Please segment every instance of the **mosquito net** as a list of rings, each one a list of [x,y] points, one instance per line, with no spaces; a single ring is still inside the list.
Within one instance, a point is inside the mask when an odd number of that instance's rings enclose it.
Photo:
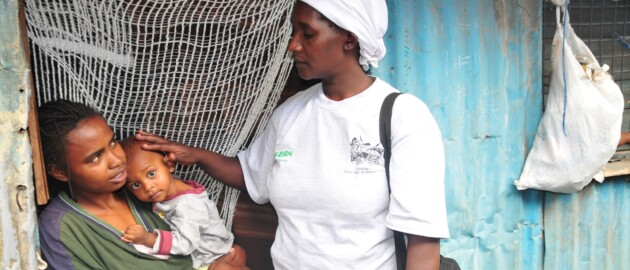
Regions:
[[[101,111],[120,138],[131,135],[140,128],[188,145],[209,149],[232,157],[241,149],[264,127],[283,89],[291,64],[286,48],[291,29],[288,19],[294,0],[67,0],[26,0],[27,27],[38,103],[64,98],[85,103]],[[212,179],[195,166],[177,167],[178,175],[185,179],[195,179],[206,186],[212,200],[222,200],[221,214],[229,229],[238,192]]]

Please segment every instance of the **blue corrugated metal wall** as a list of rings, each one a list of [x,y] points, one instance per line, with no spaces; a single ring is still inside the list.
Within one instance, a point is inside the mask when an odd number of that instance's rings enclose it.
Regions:
[[[386,40],[388,52],[378,71],[378,75],[403,91],[415,94],[425,101],[436,118],[443,133],[447,162],[446,185],[451,239],[442,242],[442,253],[457,259],[463,269],[541,269],[543,264],[542,205],[542,193],[536,191],[518,192],[512,182],[518,178],[529,146],[535,134],[541,115],[542,102],[541,47],[541,1],[502,1],[478,0],[462,1],[396,0],[388,1],[390,26]]]
[[[630,269],[630,186],[627,175],[616,179],[610,179],[601,184],[594,182],[578,193],[570,194],[560,194],[546,193],[544,203],[545,237],[545,246],[544,269],[612,269],[616,270]]]
[[[29,100],[32,90],[29,85],[30,73],[26,59],[19,17],[20,0],[0,0],[0,269],[36,269],[37,259],[35,251],[36,233],[36,220],[33,178],[32,171],[31,150],[28,133],[23,130],[28,127]]]
[[[442,254],[456,258],[463,269],[627,269],[630,262],[630,186],[625,178],[590,185],[580,192],[568,195],[534,191],[517,191],[512,182],[519,177],[528,150],[536,132],[542,109],[542,86],[541,1],[471,0],[467,1],[389,0],[389,29],[386,39],[388,53],[377,72],[379,76],[404,92],[413,93],[425,101],[440,125],[445,146],[447,162],[446,187],[451,239],[442,241]]]

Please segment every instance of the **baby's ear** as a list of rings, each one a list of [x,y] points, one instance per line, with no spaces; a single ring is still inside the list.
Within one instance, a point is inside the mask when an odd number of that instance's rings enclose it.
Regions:
[[[171,161],[169,160],[167,155],[164,155],[163,158],[164,163],[165,163],[168,168],[170,173],[173,173],[175,170],[175,164]]]
[[[53,164],[48,167],[48,173],[56,179],[63,182],[67,182],[68,180],[68,176],[65,170],[64,170],[57,165],[55,164]]]

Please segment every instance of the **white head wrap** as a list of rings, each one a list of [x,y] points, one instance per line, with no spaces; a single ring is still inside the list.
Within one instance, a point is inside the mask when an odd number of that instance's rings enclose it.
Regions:
[[[363,69],[367,71],[370,65],[378,68],[378,62],[385,56],[386,50],[383,38],[388,26],[388,14],[385,0],[300,0],[315,9],[327,18],[340,27],[355,34],[358,38],[360,47],[360,57],[359,62]]]

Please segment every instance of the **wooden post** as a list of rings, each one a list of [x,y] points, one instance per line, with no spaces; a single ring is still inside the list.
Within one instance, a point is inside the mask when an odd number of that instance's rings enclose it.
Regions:
[[[30,90],[29,103],[28,125],[28,129],[32,151],[33,172],[36,195],[36,201],[39,206],[47,203],[49,199],[49,195],[46,178],[46,172],[44,164],[39,131],[39,125],[37,115],[37,105],[36,96],[31,67],[31,58],[27,32],[25,13],[24,2],[20,0],[19,7],[19,15],[22,34],[22,39],[25,55],[27,67],[30,72],[28,78],[28,82]]]

